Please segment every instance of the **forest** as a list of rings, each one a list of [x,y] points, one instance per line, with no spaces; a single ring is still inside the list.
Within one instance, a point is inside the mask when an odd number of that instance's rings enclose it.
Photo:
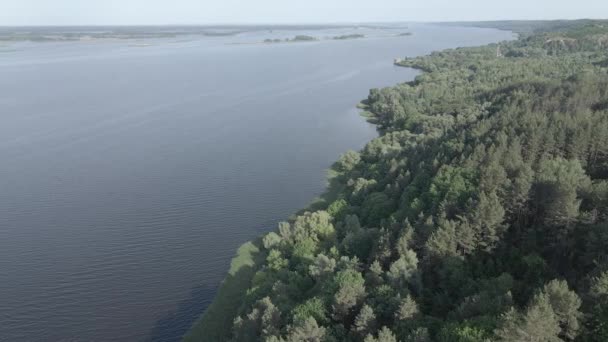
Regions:
[[[290,342],[303,341],[403,342],[562,341],[608,341],[608,21],[583,21],[544,30],[535,29],[513,41],[472,48],[460,48],[402,60],[399,64],[423,71],[414,81],[383,89],[373,89],[363,104],[367,116],[376,124],[380,135],[358,152],[348,151],[331,168],[327,192],[314,204],[250,245],[251,262],[247,264],[247,278],[231,290],[231,306],[209,308],[219,313],[214,326],[203,335],[190,334],[189,340]]]

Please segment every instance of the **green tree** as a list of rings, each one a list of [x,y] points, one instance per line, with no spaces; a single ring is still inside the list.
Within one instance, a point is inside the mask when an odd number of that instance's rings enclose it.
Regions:
[[[383,284],[384,280],[383,278],[384,272],[381,265],[378,261],[375,261],[370,265],[369,270],[366,275],[366,280],[369,286],[378,286]]]
[[[362,306],[362,307],[354,321],[354,331],[361,336],[364,337],[366,336],[375,330],[376,322],[376,317],[372,308],[366,304]]]
[[[408,334],[405,339],[406,342],[431,342],[432,340],[429,333],[428,329],[425,327],[421,327],[417,328]]]
[[[333,224],[331,222],[331,217],[326,211],[318,211],[312,213],[308,212],[303,215],[297,217],[293,224],[292,230],[297,237],[305,238],[313,236],[322,239],[328,239],[332,237],[335,231]]]
[[[398,310],[395,314],[395,318],[399,320],[404,321],[414,318],[419,313],[419,309],[417,304],[415,300],[409,295],[404,299],[402,300],[399,306]]]
[[[475,227],[480,245],[484,250],[489,251],[494,248],[495,245],[499,240],[503,232],[505,227],[503,223],[505,212],[499,198],[495,192],[487,193],[481,191],[477,205],[471,216],[470,223]]]
[[[311,276],[316,279],[319,280],[333,273],[336,267],[336,261],[332,258],[327,257],[323,254],[319,254],[315,259],[312,265],[309,266],[309,271]]]
[[[608,340],[608,272],[602,272],[599,276],[592,279],[591,286],[589,293],[590,299],[592,300],[590,314],[588,321],[588,329],[587,340],[592,341],[603,341]]]
[[[271,232],[264,236],[263,241],[264,248],[269,249],[267,250],[277,247],[281,242],[281,237],[277,234],[275,232]]]
[[[331,291],[329,292],[333,294],[333,304],[332,306],[334,319],[339,320],[346,320],[350,315],[352,310],[364,300],[366,294],[363,276],[357,271],[352,269],[348,269],[343,271],[338,272],[334,278]]]
[[[562,341],[558,336],[560,332],[559,320],[552,308],[548,296],[544,294],[540,294],[535,297],[524,314],[520,314],[514,308],[503,315],[501,327],[496,333],[498,340],[508,342],[541,342]]]
[[[388,277],[394,285],[399,288],[405,288],[411,283],[412,279],[417,273],[418,259],[416,253],[410,249],[405,255],[401,257],[393,263],[391,265],[387,274]]]
[[[564,281],[554,280],[545,285],[542,291],[548,298],[552,308],[556,315],[562,330],[561,336],[569,340],[573,340],[577,337],[580,325],[578,324],[582,314],[578,311],[582,303],[577,294],[569,289],[568,284]]]
[[[577,194],[577,190],[580,185],[589,180],[578,160],[567,160],[560,158],[542,160],[536,175],[535,190],[535,197],[539,207],[542,216],[547,224],[558,225],[568,225],[574,221],[578,215],[580,203]]]
[[[314,318],[316,322],[325,323],[328,321],[327,311],[322,299],[315,297],[301,304],[297,305],[292,311],[293,321],[298,322],[306,321],[310,317]]]
[[[327,209],[328,214],[334,218],[334,219],[339,220],[343,218],[347,211],[348,207],[348,202],[342,198],[331,203]]]
[[[412,226],[406,221],[405,227],[402,232],[401,236],[399,238],[396,243],[396,251],[398,256],[405,256],[412,247],[414,236],[414,230]]]
[[[482,329],[474,326],[470,326],[468,323],[460,324],[453,323],[445,325],[439,333],[436,340],[439,342],[486,342],[490,341],[490,337],[488,333]]]
[[[447,220],[443,220],[440,224],[439,228],[434,232],[432,234],[426,243],[426,248],[428,252],[428,255],[436,258],[455,257],[461,255],[458,251],[459,245],[459,239],[457,229],[458,224],[454,221]],[[475,242],[470,240],[471,244],[475,244]]]
[[[385,327],[383,327],[378,333],[378,337],[374,337],[372,334],[368,334],[364,340],[364,342],[397,342],[397,340],[395,336],[389,328]]]
[[[289,334],[287,338],[287,342],[323,342],[326,335],[326,329],[319,326],[314,318],[311,317],[296,325],[290,329]]]
[[[270,269],[275,271],[279,271],[288,267],[289,263],[289,261],[283,257],[281,252],[275,249],[272,249],[269,253],[267,259],[267,264]]]
[[[256,340],[255,336],[268,337],[279,334],[280,330],[281,318],[280,311],[273,304],[269,297],[265,297],[257,302],[250,313],[244,318],[239,317],[235,320],[234,327],[234,339],[237,341],[254,341]]]
[[[351,150],[343,154],[335,164],[335,168],[340,172],[348,172],[354,169],[361,159],[360,154],[356,152]]]

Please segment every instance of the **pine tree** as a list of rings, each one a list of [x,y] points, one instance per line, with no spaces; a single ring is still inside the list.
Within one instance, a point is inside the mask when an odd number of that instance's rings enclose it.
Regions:
[[[414,318],[419,312],[418,306],[414,299],[409,295],[401,301],[398,311],[395,314],[395,318],[399,320],[404,321]]]
[[[376,317],[372,308],[365,303],[361,309],[356,317],[354,322],[354,326],[353,330],[358,334],[363,337],[367,335],[375,330],[376,322]]]
[[[386,327],[384,327],[379,331],[377,339],[371,334],[367,335],[367,336],[364,341],[365,342],[397,342],[397,340],[395,336],[392,332],[391,330]]]
[[[558,336],[560,330],[559,321],[551,306],[548,296],[541,294],[535,297],[524,314],[520,314],[513,308],[502,316],[502,326],[496,333],[499,341],[510,342],[560,342],[561,340]]]
[[[326,335],[326,329],[318,325],[315,319],[311,317],[295,326],[290,329],[289,334],[287,338],[287,342],[323,342]]]
[[[556,315],[561,327],[562,331],[560,335],[569,340],[573,340],[577,337],[579,329],[579,321],[582,315],[579,311],[578,311],[581,305],[581,301],[577,294],[569,289],[568,284],[564,281],[554,280],[545,285],[542,291],[548,298],[552,308]]]

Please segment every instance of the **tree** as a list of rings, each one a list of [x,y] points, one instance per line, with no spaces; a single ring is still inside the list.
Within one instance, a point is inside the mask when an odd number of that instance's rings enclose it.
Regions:
[[[303,215],[298,216],[294,222],[292,229],[298,241],[310,237],[322,239],[330,239],[335,232],[333,224],[331,222],[331,217],[326,211],[318,211],[311,213],[307,212]]]
[[[565,281],[553,280],[543,287],[543,292],[548,298],[552,308],[556,315],[562,330],[560,335],[569,340],[573,340],[577,337],[579,328],[579,320],[582,314],[578,311],[581,305],[581,301],[577,294],[569,289],[568,285]]]
[[[458,251],[459,244],[458,242],[457,223],[449,220],[444,220],[440,223],[440,227],[434,232],[432,234],[426,243],[426,248],[429,256],[437,258],[454,257],[461,255]]]
[[[414,235],[414,230],[412,226],[406,221],[405,229],[404,228],[401,235],[397,241],[396,246],[396,252],[399,257],[405,256],[412,246]]]
[[[472,326],[466,322],[461,324],[455,323],[445,325],[439,333],[437,337],[437,342],[486,342],[490,340],[487,332],[482,329],[478,327]]]
[[[397,340],[395,336],[389,328],[385,327],[383,327],[378,333],[378,335],[376,339],[372,334],[368,334],[364,340],[364,342],[397,342]]]
[[[279,222],[278,226],[279,234],[282,240],[291,242],[293,237],[292,235],[291,226],[288,222]]]
[[[336,163],[334,168],[340,172],[348,172],[355,168],[355,166],[361,161],[360,154],[356,152],[351,150],[344,153]]]
[[[608,271],[602,273],[598,276],[593,278],[590,290],[590,294],[594,299],[599,300],[603,300],[608,299]]]
[[[310,317],[314,318],[316,322],[325,323],[328,321],[327,315],[327,311],[322,299],[317,297],[315,297],[295,307],[292,311],[293,321],[298,322],[306,321]]]
[[[251,312],[244,318],[239,317],[235,320],[234,327],[234,336],[236,341],[255,341],[255,336],[268,337],[278,335],[280,331],[281,318],[280,311],[273,304],[269,297],[265,297],[257,302]]]
[[[272,249],[269,253],[267,259],[267,264],[270,269],[275,271],[279,271],[288,267],[289,263],[289,261],[283,257],[281,252],[275,249]]]
[[[405,341],[410,342],[430,342],[432,341],[428,330],[426,327],[420,327],[418,328],[417,328],[406,336]]]
[[[365,196],[361,208],[361,216],[364,220],[366,222],[374,224],[375,223],[379,223],[381,219],[389,216],[394,209],[394,202],[388,195],[383,192],[373,192]]]
[[[589,180],[578,160],[567,160],[560,158],[542,160],[536,175],[535,187],[535,198],[545,223],[552,225],[568,225],[574,221],[578,215],[580,201],[577,196],[577,190],[580,185]]]
[[[392,238],[391,234],[386,228],[382,228],[379,232],[372,250],[372,258],[379,261],[383,264],[388,260],[389,260],[392,254],[391,242]]]
[[[300,238],[294,243],[292,253],[293,258],[301,262],[305,261],[308,262],[312,261],[319,248],[318,243],[313,237],[304,237]]]
[[[342,241],[342,246],[345,254],[356,257],[362,260],[367,260],[370,256],[377,233],[377,229],[359,229],[358,231],[352,232],[347,233],[345,237]]]
[[[329,291],[333,294],[333,304],[332,306],[334,319],[339,320],[346,320],[350,315],[352,310],[363,301],[366,293],[365,291],[364,280],[361,273],[353,269],[349,269],[338,272],[334,278],[332,283],[332,287]]]
[[[399,320],[405,321],[413,318],[419,313],[419,309],[417,304],[413,298],[409,294],[406,298],[401,301],[398,311],[395,314],[395,318]]]
[[[437,206],[442,202],[448,205],[450,212],[463,206],[468,198],[474,193],[475,187],[475,172],[466,168],[450,166],[446,165],[440,169],[436,176],[433,180],[428,194],[430,207]]]
[[[336,261],[333,259],[326,256],[320,253],[315,259],[312,265],[309,266],[310,275],[314,278],[318,280],[324,277],[333,273],[336,266]]]
[[[375,329],[376,321],[376,317],[372,308],[365,303],[361,309],[355,319],[354,324],[354,331],[361,336],[364,337],[371,333]]]
[[[376,260],[370,265],[369,270],[366,275],[366,280],[369,286],[377,286],[382,285],[384,281],[383,276],[384,272],[380,263]]]
[[[513,305],[513,300],[512,291],[514,287],[514,279],[509,273],[504,273],[497,277],[477,281],[474,285],[478,288],[477,292],[464,298],[453,312],[453,316],[461,320],[472,319],[481,316],[498,316]]]
[[[503,315],[501,327],[496,333],[498,340],[508,342],[551,342],[553,341],[558,342],[562,340],[558,337],[560,331],[559,321],[554,312],[551,306],[548,296],[544,294],[538,294],[534,299],[524,314],[520,314],[513,308]]]
[[[338,220],[342,219],[347,211],[348,207],[348,203],[344,199],[340,199],[331,203],[327,209],[328,214],[332,216],[334,219]]]
[[[269,250],[273,248],[278,246],[281,242],[281,237],[277,234],[275,232],[271,232],[264,236],[263,241],[264,248],[265,248]]]
[[[391,265],[387,274],[388,277],[394,285],[398,288],[406,288],[407,286],[415,275],[417,271],[418,259],[415,252],[410,249],[405,255],[401,257],[392,264]]]
[[[322,342],[326,334],[326,329],[319,326],[314,318],[311,317],[291,328],[289,334],[287,338],[287,342]]]
[[[503,223],[505,212],[499,198],[495,192],[487,194],[481,191],[477,205],[473,212],[470,222],[475,228],[479,241],[480,246],[487,251],[491,250],[499,240],[505,228]]]
[[[386,284],[383,284],[376,287],[368,287],[369,291],[365,303],[372,307],[377,318],[378,323],[386,325],[389,323],[394,321],[394,315],[398,308],[401,299],[399,294],[390,286]]]
[[[356,307],[363,299],[365,295],[365,288],[363,284],[359,283],[353,284],[344,284],[340,287],[338,291],[334,296],[333,313],[334,319],[339,320],[345,320],[350,314],[352,309]]]
[[[589,294],[593,302],[591,304],[591,313],[588,320],[588,336],[587,340],[592,341],[592,340],[603,341],[608,340],[608,272],[604,272],[592,279],[591,286]]]

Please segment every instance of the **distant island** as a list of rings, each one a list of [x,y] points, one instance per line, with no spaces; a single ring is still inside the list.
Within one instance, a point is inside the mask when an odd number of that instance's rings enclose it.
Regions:
[[[330,37],[324,37],[323,40],[348,40],[357,39],[376,38],[399,37],[410,36],[413,34],[410,32],[404,32],[402,33],[381,35],[370,37],[363,34],[349,34],[341,35]],[[272,38],[265,39],[262,43],[269,44],[283,43],[298,42],[309,42],[322,40],[313,36],[303,35],[298,35],[291,39],[287,38],[286,39]]]
[[[350,35],[346,35],[336,36],[331,39],[338,40],[343,40],[356,39],[365,38],[366,36],[362,34],[348,34]]]
[[[305,35],[296,35],[295,37],[290,39],[289,38],[283,39],[285,40],[279,39],[266,39],[262,42],[264,43],[280,43],[301,42],[309,42],[316,41],[320,40],[316,38],[311,36]]]

